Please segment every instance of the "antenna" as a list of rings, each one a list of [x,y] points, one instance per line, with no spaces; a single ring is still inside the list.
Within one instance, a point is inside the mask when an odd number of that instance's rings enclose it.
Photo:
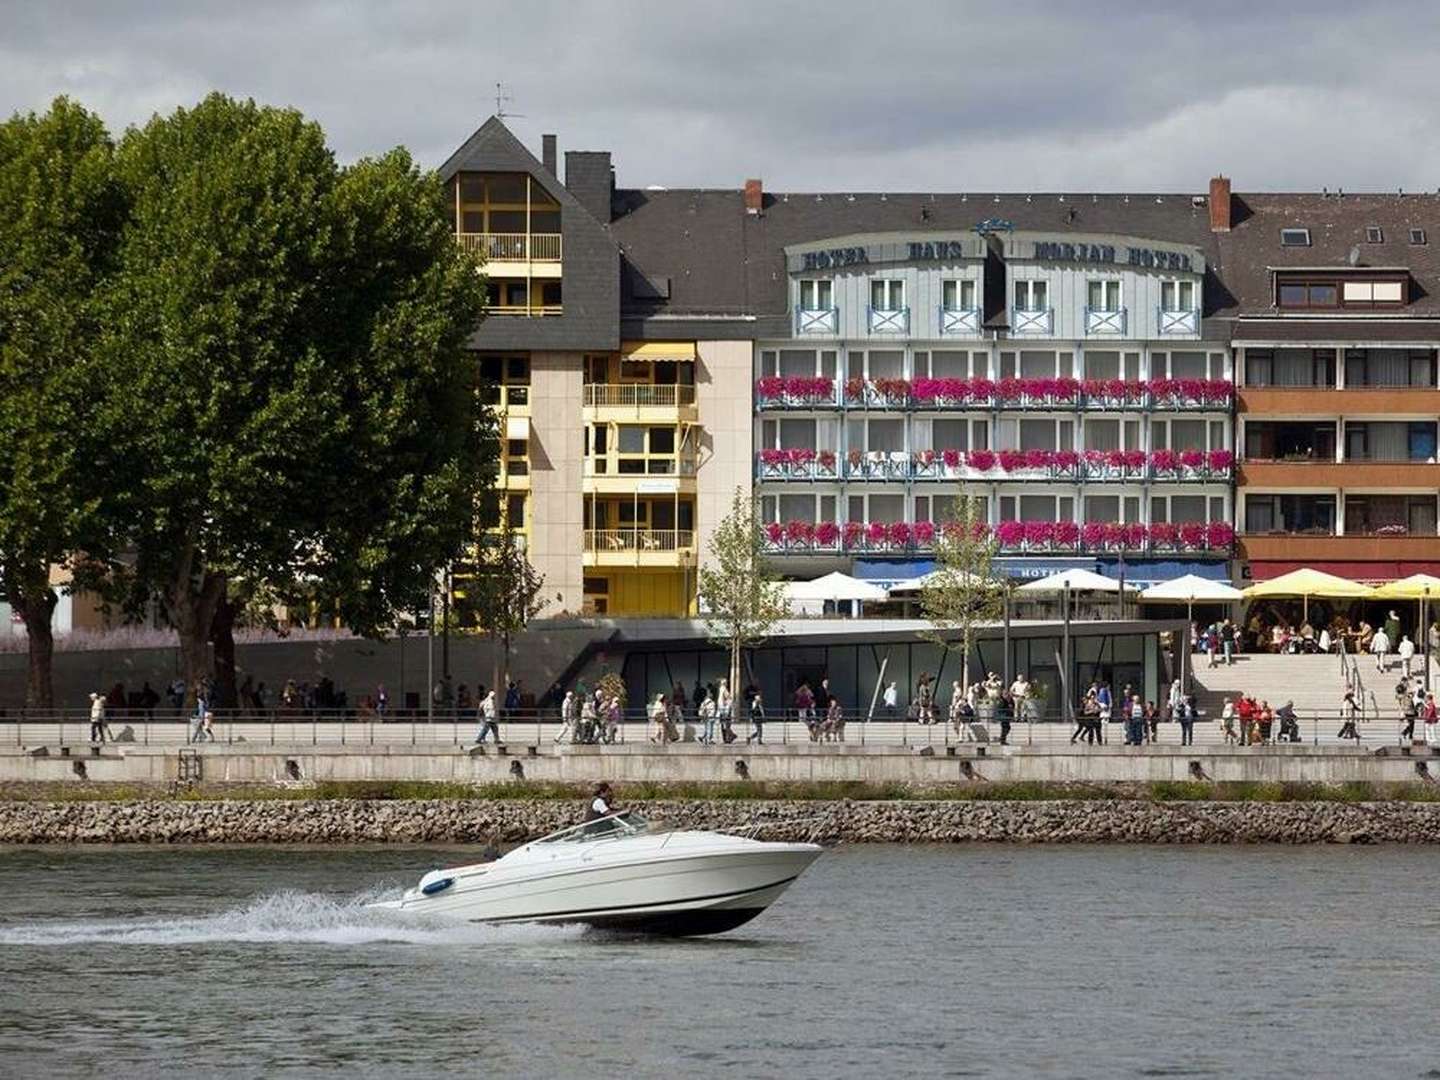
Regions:
[[[513,118],[525,118],[523,114],[504,111],[504,104],[513,103],[513,96],[505,85],[500,82],[495,82],[495,116],[500,119]]]

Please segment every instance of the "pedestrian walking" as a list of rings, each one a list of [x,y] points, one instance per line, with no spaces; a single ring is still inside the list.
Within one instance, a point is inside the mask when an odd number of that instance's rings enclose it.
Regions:
[[[1223,704],[1220,719],[1220,724],[1226,745],[1236,745],[1238,741],[1238,736],[1235,724],[1235,708],[1231,699],[1225,698]]]
[[[559,744],[567,740],[573,743],[575,739],[576,722],[578,718],[578,708],[573,690],[566,692],[560,709],[561,726],[554,739],[555,744]]]
[[[763,746],[763,729],[765,721],[765,716],[762,695],[758,688],[751,697],[749,705],[750,732],[745,740],[748,746],[752,741]]]
[[[1425,701],[1421,713],[1423,720],[1425,741],[1428,746],[1436,746],[1437,731],[1440,727],[1440,712],[1437,708],[1433,693],[1427,692],[1425,696]]]
[[[707,690],[699,706],[699,715],[702,725],[702,734],[698,741],[705,745],[713,745],[715,733],[717,708],[716,703]]]
[[[1176,709],[1182,737],[1181,746],[1187,746],[1193,745],[1193,733],[1195,718],[1195,698],[1190,696],[1181,700]]]
[[[1403,676],[1407,680],[1411,678],[1413,659],[1415,655],[1415,645],[1408,635],[1402,635],[1396,650],[1400,660]]]
[[[995,714],[1000,730],[999,745],[1008,745],[1008,739],[1012,724],[1015,706],[1015,702],[1009,691],[1003,691],[996,702]]]
[[[896,682],[892,680],[886,686],[883,693],[883,709],[886,719],[891,721],[895,719],[898,706],[898,692]]]
[[[90,726],[89,741],[101,743],[105,741],[105,727],[106,707],[104,697],[97,692],[91,692],[90,697],[90,709],[89,714]]]
[[[495,691],[491,688],[481,700],[477,710],[479,725],[477,737],[475,741],[476,745],[484,744],[488,737],[493,734],[495,742],[498,746],[500,733],[498,722],[496,695]]]
[[[1386,672],[1388,665],[1387,655],[1391,647],[1390,639],[1383,628],[1374,632],[1370,645],[1371,651],[1375,658],[1377,672]]]
[[[1353,690],[1346,690],[1342,702],[1342,712],[1343,724],[1336,737],[1342,740],[1353,739],[1358,744],[1361,738],[1356,727],[1356,720],[1358,712],[1358,707]]]

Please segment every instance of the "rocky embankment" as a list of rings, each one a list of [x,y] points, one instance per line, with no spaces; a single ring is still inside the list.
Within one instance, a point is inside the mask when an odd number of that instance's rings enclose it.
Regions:
[[[764,839],[855,842],[1182,843],[1440,843],[1440,802],[1158,802],[1138,799],[1078,801],[780,801],[702,800],[637,802],[634,807],[658,821],[678,827],[735,830],[761,822],[757,835]],[[456,800],[335,800],[28,802],[0,802],[0,844],[74,844],[119,843],[186,844],[515,843],[580,820],[579,803],[552,801]]]

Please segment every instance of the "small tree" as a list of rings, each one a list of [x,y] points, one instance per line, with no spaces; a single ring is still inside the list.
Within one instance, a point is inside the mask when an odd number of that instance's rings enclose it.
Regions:
[[[762,534],[753,501],[736,487],[730,509],[718,525],[710,541],[710,564],[699,569],[699,591],[703,603],[705,623],[710,639],[727,647],[730,657],[731,716],[738,716],[742,649],[760,643],[789,611],[781,586],[763,554]]]
[[[993,578],[992,566],[997,546],[985,527],[985,500],[960,494],[954,502],[953,523],[939,531],[936,542],[936,570],[928,577],[921,594],[921,608],[930,628],[920,632],[923,638],[947,651],[961,650],[962,691],[968,691],[970,684],[970,659],[978,627],[995,621],[1003,615],[1004,605],[1003,587]],[[961,633],[958,645],[953,637],[957,630]]]
[[[466,590],[465,602],[476,625],[501,644],[501,652],[495,659],[491,676],[498,695],[503,696],[503,679],[508,679],[511,640],[514,635],[524,631],[528,624],[545,607],[541,595],[545,577],[537,571],[517,542],[517,536],[506,521],[498,532],[486,535],[477,546],[477,556]]]

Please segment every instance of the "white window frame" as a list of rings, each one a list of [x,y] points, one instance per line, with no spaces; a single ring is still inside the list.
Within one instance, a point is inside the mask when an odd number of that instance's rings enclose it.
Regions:
[[[1122,284],[1119,278],[1090,278],[1086,284],[1086,297],[1088,309],[1095,312],[1112,313],[1122,311],[1123,305]],[[1101,302],[1097,305],[1093,302],[1098,287]]]
[[[1015,310],[1025,312],[1035,312],[1048,310],[1048,280],[1041,278],[1018,279],[1014,281],[1014,290]]]
[[[1190,312],[1197,309],[1196,296],[1196,282],[1184,279],[1165,279],[1160,282],[1161,294],[1161,310],[1167,312]],[[1190,295],[1189,302],[1185,301],[1182,294],[1187,291]]]
[[[798,283],[798,307],[803,311],[824,311],[834,309],[833,279],[801,279]],[[825,294],[823,304],[821,300],[822,287]]]
[[[973,278],[947,278],[942,280],[942,311],[963,311],[974,310],[977,306],[977,284]],[[953,290],[954,303],[946,296]]]
[[[905,310],[905,291],[903,278],[871,278],[870,283],[870,298],[872,311],[896,312]],[[878,291],[886,302],[883,306],[875,303]]]

